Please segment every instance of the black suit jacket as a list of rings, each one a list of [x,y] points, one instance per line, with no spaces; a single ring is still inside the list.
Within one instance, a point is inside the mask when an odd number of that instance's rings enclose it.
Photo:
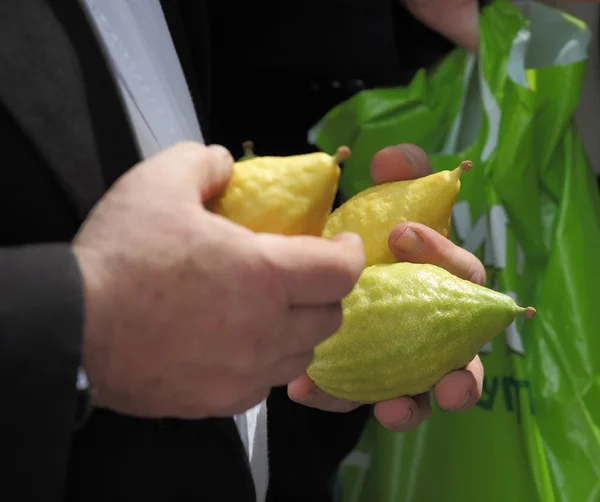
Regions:
[[[107,66],[84,13],[75,0],[1,0],[0,9],[0,319],[0,499],[8,501],[185,501],[254,500],[254,491],[243,448],[232,419],[194,421],[137,419],[95,409],[82,426],[76,422],[79,400],[74,386],[80,358],[84,317],[81,277],[69,243],[92,207],[116,179],[139,159],[133,136]],[[315,54],[306,54],[303,71],[294,76],[294,65],[282,69],[281,60],[249,42],[231,46],[228,29],[247,30],[250,11],[231,17],[233,5],[226,1],[166,0],[164,8],[206,137],[236,150],[247,134],[259,139],[259,150],[291,154],[310,149],[305,140],[306,129],[326,110],[355,91],[356,75],[338,68],[329,75],[326,68],[309,69]],[[283,389],[275,389],[269,399],[270,501],[330,501],[330,479],[338,463],[356,442],[369,409],[342,415],[321,412],[290,403]],[[279,12],[281,22],[295,18],[281,2],[263,2],[252,21],[273,27],[272,12]],[[364,47],[367,60],[380,53],[383,69],[395,55],[388,39],[373,37],[382,47]],[[440,55],[449,45],[413,23],[406,36],[414,40],[416,31],[428,38],[427,48]],[[395,60],[393,80],[402,83],[423,60],[401,67]],[[337,74],[350,85],[334,86],[316,96],[312,91],[315,81],[323,88]],[[305,2],[318,16],[326,2]],[[240,81],[236,72],[253,72],[252,78]],[[279,99],[295,106],[283,114]],[[372,64],[365,79],[377,83]],[[254,27],[244,35],[249,41],[256,32]],[[273,98],[274,88],[284,93],[281,98]]]
[[[253,485],[233,420],[177,421],[138,420],[106,411],[95,411],[81,428],[76,431],[77,399],[75,384],[80,355],[83,316],[81,280],[68,244],[92,206],[116,178],[139,159],[121,104],[104,60],[84,14],[76,2],[47,2],[36,0],[12,0],[0,2],[0,144],[2,148],[0,282],[3,300],[0,309],[0,380],[2,388],[0,497],[4,500],[60,501],[129,500],[159,501],[198,500],[253,500]]]

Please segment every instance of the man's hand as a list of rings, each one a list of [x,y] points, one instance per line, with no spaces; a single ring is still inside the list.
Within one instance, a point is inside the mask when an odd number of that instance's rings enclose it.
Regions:
[[[399,0],[415,17],[425,25],[444,36],[457,45],[471,51],[476,51],[479,44],[479,5],[478,0]],[[567,3],[576,1],[599,4],[600,0],[541,0],[544,3],[557,6],[561,3]]]
[[[231,176],[233,159],[224,147],[184,143],[168,149],[135,167],[121,178],[97,205],[74,240],[73,247],[84,278],[86,306],[84,365],[96,395],[95,404],[128,414],[147,417],[201,418],[211,416],[226,416],[246,410],[267,396],[272,386],[284,385],[303,373],[312,358],[314,346],[338,329],[342,319],[340,300],[350,292],[364,266],[364,252],[358,235],[342,235],[333,242],[318,238],[258,235],[204,209],[203,203],[221,192]]]
[[[445,37],[456,44],[468,50],[473,51],[477,50],[479,42],[479,7],[478,0],[400,0],[406,7],[408,11],[422,23]]]
[[[462,278],[481,284],[485,284],[485,271],[483,266],[475,256],[454,244],[440,234],[422,225],[414,223],[404,223],[396,227],[389,236],[389,246],[399,261],[435,264]],[[410,179],[426,176],[431,173],[431,167],[426,154],[419,148],[411,145],[384,148],[374,156],[371,167],[371,177],[376,184],[397,180]],[[483,376],[483,367],[478,356],[464,368],[446,375],[433,389],[433,395],[440,406],[449,411],[460,411],[468,409],[476,403],[481,395]],[[375,416],[384,427],[394,431],[405,431],[415,427],[428,418],[431,411],[429,392],[422,395],[411,397],[407,396],[375,404]],[[317,388],[305,373],[288,386],[288,394],[291,399],[304,405],[334,412],[346,412],[356,408],[361,404],[333,398]]]

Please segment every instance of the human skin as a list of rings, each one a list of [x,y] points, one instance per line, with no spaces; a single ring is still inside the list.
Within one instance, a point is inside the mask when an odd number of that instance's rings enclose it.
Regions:
[[[304,371],[312,359],[313,348],[337,329],[342,321],[341,300],[351,291],[365,263],[359,236],[344,233],[331,241],[314,237],[289,237],[254,233],[204,209],[204,203],[222,191],[231,176],[234,158],[222,147],[183,142],[131,168],[97,204],[72,243],[85,282],[86,320],[84,343],[84,365],[92,385],[95,405],[135,416],[152,417],[201,418],[237,414],[266,398],[272,387],[289,383],[289,396],[300,403],[330,411],[350,411],[358,404],[336,400],[317,390]],[[483,266],[474,256],[421,224],[407,223],[394,228],[389,237],[390,248],[399,260],[437,264],[457,275],[481,284],[486,280]],[[426,176],[432,170],[426,154],[415,145],[401,145],[380,150],[372,160],[371,174],[375,183]],[[432,391],[441,407],[458,412],[471,406],[480,398],[483,373],[481,362],[476,357],[469,365],[444,377]],[[429,394],[401,398],[375,405],[375,416],[391,430],[405,430],[421,423],[430,413]]]
[[[399,261],[435,264],[462,278],[481,284],[485,284],[485,269],[479,260],[472,254],[456,245],[440,234],[422,225],[415,223],[403,223],[394,228],[389,237],[388,242],[391,250]],[[432,172],[429,160],[424,151],[416,146],[403,144],[381,150],[373,158],[371,166],[371,176],[375,184],[397,180],[412,179],[425,176]],[[478,356],[461,370],[448,373],[434,388],[432,393],[440,407],[449,411],[462,411],[474,406],[481,396],[484,369]],[[375,416],[382,425],[392,431],[405,431],[416,427],[428,418],[431,411],[430,392],[412,397],[405,396],[376,404],[374,410]],[[304,405],[335,412],[349,412],[361,404],[337,399],[319,390],[305,373],[288,386],[288,394],[291,399]]]
[[[241,413],[266,397],[273,386],[283,385],[300,375],[311,361],[314,346],[334,332],[342,321],[341,301],[351,290],[364,267],[364,252],[359,236],[344,233],[332,241],[310,236],[289,237],[254,233],[206,210],[203,204],[225,188],[233,170],[233,156],[222,146],[182,142],[134,166],[114,184],[89,215],[73,242],[73,251],[79,263],[85,288],[86,316],[83,351],[84,366],[92,386],[95,405],[135,416],[197,419]]]
[[[478,21],[479,9],[477,0],[400,0],[412,14],[425,25],[438,32],[456,44],[468,50],[473,51],[477,50],[479,39],[479,28]],[[562,3],[600,3],[600,0],[545,0],[545,3],[556,6]]]
[[[470,51],[476,51],[479,43],[479,9],[477,0],[399,0],[420,21],[458,45]],[[425,228],[414,224],[404,224],[395,229],[390,238],[390,244],[410,226],[423,241],[414,254],[403,253],[391,245],[391,249],[399,260],[435,263],[441,259],[443,267],[455,274],[478,283],[484,280],[483,270],[471,257],[455,249]],[[450,373],[435,386],[433,393],[439,405],[448,411],[461,411],[472,407],[480,398],[484,371],[480,359],[476,358],[461,371]],[[431,411],[429,394],[425,394],[413,398],[405,397],[375,405],[375,415],[383,426],[394,431],[404,431],[414,428],[427,419]],[[289,386],[288,392],[291,398],[309,406],[336,411],[346,411],[356,408],[357,403],[340,401],[321,393],[307,377],[304,375]],[[389,165],[381,166],[382,159],[396,154],[380,152],[374,161],[372,171],[376,180],[380,172],[390,173],[394,169]],[[395,167],[398,178],[412,177],[411,168],[419,175],[421,167],[415,167],[413,158],[413,167]],[[570,1],[546,0],[546,4],[557,5]],[[600,0],[584,0],[579,3],[600,3]],[[423,159],[421,154],[421,165],[426,165]]]

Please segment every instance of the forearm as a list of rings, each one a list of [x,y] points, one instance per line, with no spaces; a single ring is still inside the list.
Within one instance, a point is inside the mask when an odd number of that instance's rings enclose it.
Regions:
[[[68,244],[54,244],[0,249],[0,384],[2,388],[2,405],[0,445],[13,469],[9,476],[3,476],[3,486],[14,484],[20,491],[31,490],[29,495],[51,500],[57,497],[64,479],[70,442],[76,423],[77,399],[76,382],[81,352],[83,317],[83,303],[81,281],[78,266]]]

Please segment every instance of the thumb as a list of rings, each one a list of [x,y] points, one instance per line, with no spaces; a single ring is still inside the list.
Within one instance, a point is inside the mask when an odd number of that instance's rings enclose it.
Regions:
[[[221,193],[227,185],[232,175],[234,160],[232,155],[225,147],[218,145],[207,146],[193,142],[181,142],[163,150],[140,164],[147,182],[158,184],[164,193],[180,199],[203,203]]]
[[[456,44],[470,51],[477,51],[479,43],[479,8],[477,0],[403,0],[406,7],[415,17],[425,25],[444,36]]]

